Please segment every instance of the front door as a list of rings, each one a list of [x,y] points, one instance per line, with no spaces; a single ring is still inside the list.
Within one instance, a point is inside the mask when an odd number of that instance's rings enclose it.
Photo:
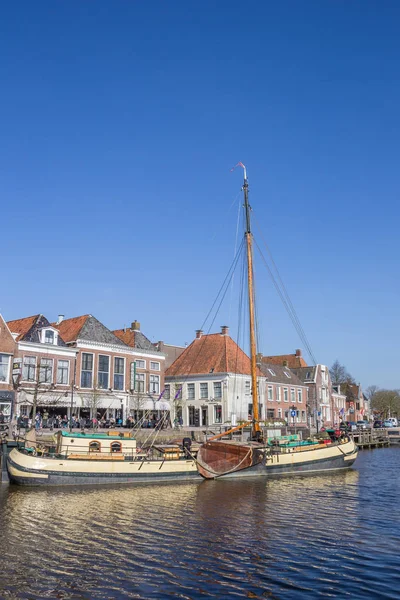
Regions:
[[[208,426],[208,407],[203,407],[201,408],[202,416],[202,426]]]

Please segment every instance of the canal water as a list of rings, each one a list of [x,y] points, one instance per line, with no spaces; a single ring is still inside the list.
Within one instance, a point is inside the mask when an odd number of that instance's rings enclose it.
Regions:
[[[28,489],[3,486],[0,490],[0,599],[150,599],[245,598],[292,599],[335,598],[369,599],[400,598],[400,447],[361,452],[354,469],[334,474],[268,481],[261,479],[103,488]]]

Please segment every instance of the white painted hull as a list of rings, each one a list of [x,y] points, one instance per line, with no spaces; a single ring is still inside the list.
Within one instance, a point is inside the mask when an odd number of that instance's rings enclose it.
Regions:
[[[237,446],[234,453],[239,457],[237,467],[229,454],[230,442],[210,442],[209,452],[207,456],[207,444],[204,445],[206,452],[200,448],[197,459],[199,471],[203,477],[212,479],[219,478],[234,478],[252,476],[272,477],[276,476],[299,475],[311,473],[317,473],[348,468],[353,464],[357,457],[359,450],[352,439],[344,443],[313,446],[300,450],[295,448],[281,453],[276,453],[265,452],[265,448],[254,446],[251,451],[249,446],[244,445],[239,452]]]
[[[7,460],[7,467],[11,483],[22,485],[93,485],[148,482],[153,481],[167,481],[200,479],[195,461],[186,459],[172,460],[156,460],[147,459],[130,461],[110,460],[87,460],[61,459],[33,456],[14,448],[10,453]]]

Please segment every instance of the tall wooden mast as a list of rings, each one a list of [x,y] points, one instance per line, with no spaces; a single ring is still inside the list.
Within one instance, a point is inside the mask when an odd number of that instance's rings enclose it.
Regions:
[[[251,231],[250,207],[248,199],[248,185],[247,174],[245,166],[241,164],[244,170],[244,181],[243,185],[244,201],[246,219],[245,240],[246,238],[247,258],[248,286],[249,318],[250,340],[251,374],[252,386],[253,418],[253,433],[260,432],[259,419],[258,391],[257,384],[257,364],[256,359],[257,355],[256,348],[255,323],[254,281],[253,276],[253,254],[252,250],[253,242],[253,237]]]

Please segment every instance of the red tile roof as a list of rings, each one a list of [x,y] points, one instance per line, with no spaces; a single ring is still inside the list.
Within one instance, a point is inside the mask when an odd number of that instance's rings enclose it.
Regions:
[[[86,322],[86,320],[92,315],[83,315],[75,318],[65,319],[58,324],[52,322],[52,326],[58,329],[62,338],[65,342],[69,342],[77,340],[79,336],[79,334]]]
[[[129,346],[134,347],[135,347],[135,331],[131,329],[127,328],[126,329],[114,330],[111,332],[116,336],[122,341]]]
[[[263,356],[261,359],[262,362],[272,364],[283,366],[285,362],[288,368],[293,368],[306,367],[308,366],[306,362],[300,354],[291,354],[272,356]]]
[[[178,376],[202,374],[217,373],[234,373],[250,375],[251,370],[250,365],[250,359],[232,339],[229,335],[213,334],[208,334],[195,339],[172,364],[166,371],[165,376]]]
[[[12,333],[18,333],[18,337],[15,339],[18,341],[25,335],[28,333],[36,321],[40,317],[40,313],[36,315],[32,316],[7,322],[8,327]]]

